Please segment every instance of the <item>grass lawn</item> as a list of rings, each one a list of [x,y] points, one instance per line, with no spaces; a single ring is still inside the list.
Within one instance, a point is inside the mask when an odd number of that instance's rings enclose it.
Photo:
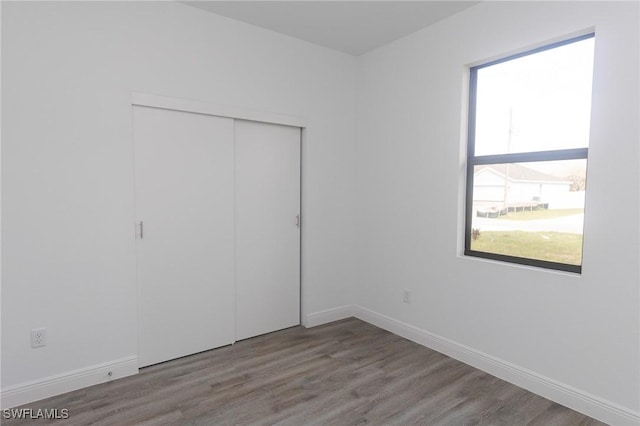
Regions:
[[[578,234],[551,232],[500,231],[481,232],[479,239],[471,241],[471,250],[514,256],[575,265],[581,265],[582,241],[582,235]]]
[[[538,210],[519,212],[511,212],[507,215],[499,216],[499,219],[504,220],[527,220],[550,219],[566,216],[580,214],[584,213],[584,209],[561,209],[555,210],[543,209]]]

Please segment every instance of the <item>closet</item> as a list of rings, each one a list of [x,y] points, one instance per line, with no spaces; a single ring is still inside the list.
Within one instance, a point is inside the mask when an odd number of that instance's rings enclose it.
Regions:
[[[145,366],[229,344],[247,338],[300,324],[300,128],[292,126],[189,111],[133,104],[136,219],[136,239],[139,322],[139,367]]]

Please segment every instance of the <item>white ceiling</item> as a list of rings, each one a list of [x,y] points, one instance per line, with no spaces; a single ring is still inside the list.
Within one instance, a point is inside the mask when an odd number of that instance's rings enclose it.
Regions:
[[[291,36],[357,56],[423,28],[478,3],[478,1],[182,1],[186,4],[211,12]]]

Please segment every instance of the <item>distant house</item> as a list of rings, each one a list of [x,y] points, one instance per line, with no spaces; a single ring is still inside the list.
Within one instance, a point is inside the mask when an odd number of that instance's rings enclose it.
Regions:
[[[564,179],[537,171],[519,164],[498,164],[477,167],[474,176],[474,207],[479,210],[504,209],[506,204],[509,208],[534,206],[540,204],[550,208],[558,208],[557,201],[569,197],[571,182]]]

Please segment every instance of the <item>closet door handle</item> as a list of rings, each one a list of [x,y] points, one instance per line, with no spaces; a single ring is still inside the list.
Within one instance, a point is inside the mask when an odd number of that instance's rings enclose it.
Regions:
[[[299,229],[300,227],[300,215],[298,215],[300,214],[296,215],[296,225]]]
[[[143,221],[140,221],[139,225],[140,229],[140,237],[142,240],[144,236],[143,225]]]

